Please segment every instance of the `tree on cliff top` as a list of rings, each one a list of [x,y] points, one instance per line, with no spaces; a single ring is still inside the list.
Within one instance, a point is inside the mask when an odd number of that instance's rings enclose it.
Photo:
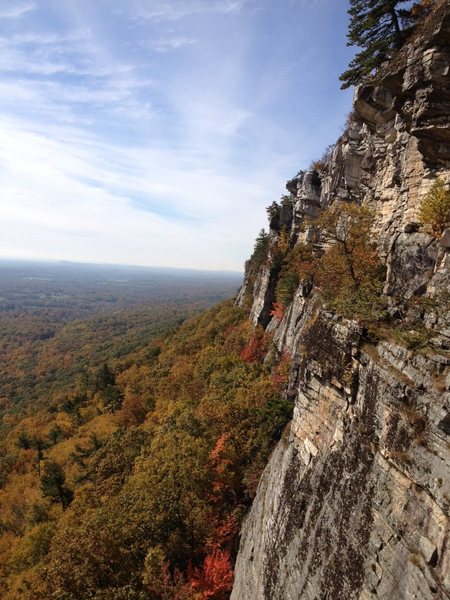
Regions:
[[[408,0],[350,0],[350,7],[348,11],[350,19],[347,45],[361,47],[361,51],[355,55],[348,68],[340,77],[343,89],[360,83],[385,61],[391,57],[393,52],[397,50],[403,45],[406,35],[401,26],[410,15],[410,10],[398,8]]]

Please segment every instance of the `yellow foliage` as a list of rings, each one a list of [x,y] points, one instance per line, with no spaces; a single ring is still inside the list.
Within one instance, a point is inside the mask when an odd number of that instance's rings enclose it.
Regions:
[[[36,525],[27,531],[25,535],[18,540],[12,549],[8,563],[10,568],[14,571],[19,572],[33,566],[46,556],[49,550],[51,540],[55,530],[56,524],[53,521],[42,523]]]
[[[65,412],[58,412],[55,416],[55,420],[52,426],[60,426],[63,437],[68,437],[74,434],[75,429],[72,418]]]
[[[288,252],[289,248],[289,234],[285,227],[284,227],[280,233],[277,244],[277,247],[279,251],[283,256]]]
[[[36,471],[32,471],[27,473],[13,473],[4,488],[0,490],[0,530],[4,530],[19,534],[23,531],[27,512],[32,503],[40,497],[38,476]]]
[[[430,190],[421,203],[419,211],[419,218],[425,225],[428,230],[434,237],[439,238],[442,234],[444,230],[450,223],[450,191],[446,189],[445,182],[441,179],[437,179],[433,184]]]
[[[142,572],[142,579],[147,588],[151,589],[157,587],[161,582],[165,566],[167,561],[161,548],[157,547],[153,547],[148,551],[144,561],[144,568]]]

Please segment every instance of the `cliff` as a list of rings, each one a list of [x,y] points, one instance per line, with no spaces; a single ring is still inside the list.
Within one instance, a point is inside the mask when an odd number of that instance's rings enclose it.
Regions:
[[[301,172],[287,184],[288,196],[270,210],[270,228],[265,261],[249,263],[238,303],[248,306],[252,320],[272,334],[278,351],[289,355],[292,359],[287,395],[294,402],[293,418],[267,465],[242,529],[232,600],[450,598],[450,552],[448,546],[450,491],[450,325],[448,295],[450,230],[438,238],[430,235],[420,221],[420,206],[436,179],[450,183],[450,11],[448,2],[442,2],[395,59],[382,68],[375,83],[358,88],[345,132],[314,171]],[[311,285],[301,278],[283,312],[273,312],[282,266],[276,264],[274,248],[282,242],[292,250],[304,243],[320,253],[326,245],[316,219],[324,210],[343,200],[373,210],[372,238],[377,242],[378,253],[386,268],[383,293],[388,317],[376,336],[363,320],[354,320],[329,309]]]

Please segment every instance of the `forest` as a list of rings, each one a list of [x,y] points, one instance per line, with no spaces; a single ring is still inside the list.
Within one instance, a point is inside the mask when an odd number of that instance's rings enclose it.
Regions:
[[[156,300],[149,290],[146,304],[141,281],[129,281],[121,292],[117,278],[110,287],[88,282],[83,286],[74,274],[53,284],[48,277],[10,272],[3,284],[4,309],[1,314],[2,403],[0,505],[0,596],[5,599],[146,598],[225,598],[229,595],[239,522],[254,495],[258,479],[274,441],[280,437],[292,406],[281,392],[289,365],[289,356],[277,356],[269,336],[251,326],[242,310],[229,299],[198,315],[198,311],[225,294],[232,295],[236,277],[191,281],[189,286],[160,287]],[[42,287],[40,303],[32,302],[37,285]],[[63,309],[55,301],[56,294],[64,294]],[[105,304],[114,296],[113,309]]]
[[[15,409],[22,402],[38,401],[52,389],[75,385],[75,381],[86,365],[97,366],[108,360],[116,361],[158,336],[165,334],[189,315],[199,311],[235,293],[241,281],[240,273],[212,273],[197,271],[115,266],[80,265],[73,263],[37,263],[10,261],[1,261],[0,266],[0,399],[0,410]]]

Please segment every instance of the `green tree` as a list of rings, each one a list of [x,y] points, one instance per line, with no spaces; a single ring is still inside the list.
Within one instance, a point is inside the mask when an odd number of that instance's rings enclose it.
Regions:
[[[289,272],[281,275],[278,281],[276,289],[276,300],[285,308],[293,299],[296,290],[299,284],[299,279],[297,273],[289,273]]]
[[[350,0],[350,7],[348,11],[350,18],[347,45],[362,48],[351,61],[348,68],[340,77],[343,89],[359,84],[372,74],[382,63],[391,57],[393,53],[403,45],[406,37],[405,31],[402,27],[402,22],[408,18],[410,11],[398,8],[408,0]]]
[[[114,415],[115,411],[121,408],[123,400],[123,396],[119,389],[114,385],[110,385],[102,392],[103,402],[106,409]]]
[[[278,230],[280,223],[280,216],[281,208],[278,203],[274,201],[271,205],[266,208],[267,216],[268,214],[270,228],[274,230]]]
[[[255,241],[254,250],[252,255],[251,260],[255,267],[258,268],[262,265],[265,260],[267,256],[268,247],[269,243],[269,236],[265,230],[261,229]]]
[[[30,437],[28,433],[24,431],[20,431],[17,438],[16,442],[16,446],[21,449],[25,449],[26,450],[31,449],[31,441]]]
[[[16,443],[17,447],[27,450],[32,449],[36,452],[36,463],[38,471],[39,477],[41,474],[41,462],[44,457],[44,452],[48,447],[48,443],[42,438],[34,434],[30,436],[26,431],[20,431]]]
[[[82,469],[86,468],[86,461],[98,450],[104,446],[105,442],[98,437],[95,433],[91,433],[87,445],[75,444],[75,451],[70,454],[70,457],[73,462],[79,465]]]
[[[60,426],[56,425],[52,427],[52,428],[48,433],[48,439],[50,444],[53,445],[57,444],[57,443],[63,439],[63,433]]]
[[[44,451],[48,448],[48,443],[39,436],[34,435],[31,439],[31,446],[36,452],[36,460],[38,471],[39,477],[41,474],[41,462],[44,457]]]
[[[114,374],[111,370],[105,362],[98,370],[96,374],[95,380],[96,390],[104,390],[109,386],[115,384],[115,378]]]
[[[44,497],[47,497],[54,502],[60,502],[64,511],[73,499],[73,493],[65,484],[66,478],[62,467],[53,461],[47,460],[44,466],[44,471],[41,478],[41,491]]]

